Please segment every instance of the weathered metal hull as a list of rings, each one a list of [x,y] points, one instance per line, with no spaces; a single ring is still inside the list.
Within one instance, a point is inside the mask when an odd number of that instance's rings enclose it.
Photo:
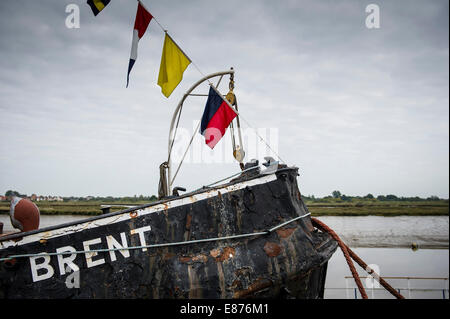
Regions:
[[[235,181],[228,184],[148,205],[87,219],[82,221],[15,235],[0,237],[0,258],[20,254],[31,254],[115,248],[111,251],[44,256],[19,257],[9,261],[0,262],[0,297],[7,298],[246,298],[250,297],[291,298],[322,298],[326,274],[327,262],[337,248],[337,243],[326,234],[314,230],[308,215],[264,235],[162,247],[146,247],[151,245],[221,237],[258,232],[262,232],[293,218],[307,214],[307,209],[301,199],[296,180],[297,172],[295,168],[280,169],[274,174]],[[127,250],[116,250],[121,247],[141,247]]]

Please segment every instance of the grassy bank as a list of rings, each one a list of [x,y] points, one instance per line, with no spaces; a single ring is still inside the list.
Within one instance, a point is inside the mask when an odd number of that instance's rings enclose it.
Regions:
[[[436,205],[438,206],[427,206],[423,205],[415,206],[394,206],[382,205],[378,206],[374,205],[366,206],[330,206],[324,207],[320,205],[307,205],[312,215],[319,216],[367,216],[371,215],[378,216],[449,216],[449,209],[448,205],[444,206]]]
[[[305,203],[314,216],[367,216],[371,215],[380,216],[449,216],[449,205],[448,200],[424,201],[381,201],[374,199],[369,200],[341,201],[338,199],[329,199],[327,202],[322,199],[318,200],[310,200],[306,199]],[[148,203],[148,201],[138,201],[131,203],[116,201],[112,202],[90,201],[44,202],[36,202],[42,215],[98,215],[102,214],[101,205],[125,205],[121,207],[112,207],[110,211],[116,211],[125,209],[127,205],[139,205]],[[8,214],[10,202],[4,201],[0,203],[0,214]]]
[[[305,199],[305,203],[313,215],[318,216],[366,216],[370,215],[381,216],[449,216],[449,204],[448,200],[432,200],[410,201],[399,200],[397,201],[382,201],[375,199],[367,199],[355,198],[344,201],[340,199],[331,198],[325,199],[316,199],[318,200]]]
[[[74,201],[62,202],[44,201],[39,202],[34,202],[39,208],[41,214],[46,215],[88,215],[93,216],[102,214],[101,205],[125,205],[123,206],[115,207],[111,207],[110,211],[112,212],[128,208],[125,206],[135,206],[148,203],[147,201],[139,201],[131,203],[111,202],[89,201]],[[9,214],[10,204],[9,202],[0,202],[0,214]]]

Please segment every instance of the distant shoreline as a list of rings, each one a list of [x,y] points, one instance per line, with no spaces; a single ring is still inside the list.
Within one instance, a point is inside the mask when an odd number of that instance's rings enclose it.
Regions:
[[[320,205],[306,203],[307,206],[312,215],[317,216],[449,216],[449,205],[425,205],[397,204],[387,205],[389,204],[377,205],[326,205],[318,204]]]
[[[449,216],[449,207],[448,200],[408,202],[402,201],[384,201],[370,200],[345,202],[343,201],[335,201],[325,202],[322,200],[305,200],[306,205],[313,216]],[[118,205],[111,208],[111,212],[125,209],[129,206],[139,205],[151,203],[151,201],[122,202],[118,201],[111,202],[93,201],[73,201],[61,202],[43,201],[45,202],[34,202],[39,207],[41,215],[75,215],[94,216],[102,214],[101,205]],[[0,202],[0,214],[9,214],[10,204],[7,200]]]

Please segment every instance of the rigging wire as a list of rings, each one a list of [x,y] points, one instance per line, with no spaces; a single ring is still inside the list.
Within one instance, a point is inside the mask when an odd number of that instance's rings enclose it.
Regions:
[[[238,116],[253,130],[255,134],[266,146],[282,163],[286,164],[286,163],[277,152],[275,152],[269,144],[245,118],[234,108],[230,104],[222,94],[218,90],[210,80],[209,78],[205,80],[207,80],[209,84]],[[177,46],[186,56],[190,61],[196,70],[204,77],[206,76],[195,62],[182,50],[169,34],[167,29],[165,29],[159,21],[152,15],[153,18],[158,25],[164,33],[168,35]],[[194,133],[179,165],[174,176],[170,182],[169,180],[169,187],[171,186],[179,170],[184,159],[198,129],[198,126]],[[179,122],[181,115],[181,108],[180,110],[173,139],[170,147],[168,157],[170,161],[170,159],[172,150]],[[143,3],[142,0],[136,0],[149,12],[150,12]]]
[[[170,242],[166,243],[154,244],[135,246],[115,248],[96,249],[84,250],[66,251],[50,253],[46,252],[38,253],[21,254],[5,256],[0,258],[0,262],[5,261],[11,260],[15,258],[34,257],[55,256],[59,255],[78,254],[84,254],[104,252],[119,251],[140,249],[155,248],[174,246],[187,245],[201,243],[206,242],[219,241],[242,238],[260,236],[268,235],[277,229],[300,219],[310,216],[309,212],[303,215],[298,216],[287,221],[279,224],[267,230],[242,234],[238,234],[226,236],[200,239],[177,242]]]

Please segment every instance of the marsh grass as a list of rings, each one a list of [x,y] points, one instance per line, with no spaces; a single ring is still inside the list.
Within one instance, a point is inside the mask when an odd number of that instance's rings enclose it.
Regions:
[[[312,215],[319,216],[367,216],[371,215],[380,216],[436,216],[449,215],[449,205],[448,200],[428,201],[416,201],[412,202],[398,201],[361,200],[353,201],[331,201],[327,202],[310,200],[305,200],[305,203]],[[111,207],[110,212],[122,210],[128,205],[134,206],[149,203],[148,201],[139,201],[131,203],[116,201],[112,202],[90,201],[69,201],[65,202],[36,202],[42,215],[102,215],[101,205],[125,205],[121,207]],[[9,214],[10,202],[4,201],[0,203],[0,214]]]
[[[149,202],[138,202],[128,203],[114,202],[114,203],[95,201],[79,201],[57,202],[44,201],[42,202],[34,202],[39,208],[41,214],[46,215],[89,215],[93,216],[102,214],[101,205],[106,205],[110,204],[115,205],[125,205],[123,206],[111,207],[110,211],[112,212],[122,210],[127,208],[126,206],[135,206],[147,203]],[[9,202],[0,202],[0,214],[9,214],[10,204]]]

